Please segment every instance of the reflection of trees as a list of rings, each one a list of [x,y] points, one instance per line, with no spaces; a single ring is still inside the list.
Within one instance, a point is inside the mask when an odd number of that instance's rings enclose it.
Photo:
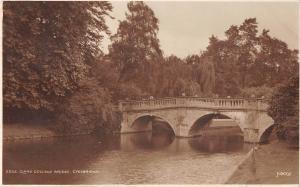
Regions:
[[[238,151],[242,149],[243,147],[244,142],[243,141],[243,137],[239,135],[234,135],[230,136],[203,136],[195,138],[189,139],[188,143],[193,149],[199,151],[212,153],[219,152]]]

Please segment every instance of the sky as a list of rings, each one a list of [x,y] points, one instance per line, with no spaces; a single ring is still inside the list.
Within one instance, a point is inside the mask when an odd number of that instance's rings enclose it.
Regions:
[[[246,18],[257,18],[259,34],[264,29],[270,30],[269,34],[287,43],[290,49],[298,49],[299,35],[299,12],[298,8],[299,4],[295,2],[220,2],[174,1],[170,2],[162,1],[146,1],[145,3],[153,10],[155,15],[159,20],[159,26],[158,37],[160,41],[160,46],[163,51],[165,56],[174,55],[183,58],[191,54],[199,54],[199,52],[205,50],[208,45],[209,37],[214,35],[221,39],[225,38],[224,32],[232,25],[241,25]],[[113,11],[111,15],[116,19],[107,19],[107,23],[112,34],[116,33],[120,21],[125,19],[125,12],[127,12],[127,1],[112,1]],[[110,42],[107,37],[103,42],[102,48],[106,52]]]

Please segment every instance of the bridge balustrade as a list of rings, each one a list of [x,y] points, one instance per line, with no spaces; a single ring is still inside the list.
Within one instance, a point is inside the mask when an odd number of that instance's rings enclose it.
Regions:
[[[260,99],[235,99],[209,98],[187,97],[179,97],[177,98],[169,98],[155,99],[136,101],[121,101],[119,104],[119,110],[123,111],[140,110],[152,110],[168,108],[189,107],[201,108],[220,109],[233,109],[256,110],[266,110],[268,105]]]

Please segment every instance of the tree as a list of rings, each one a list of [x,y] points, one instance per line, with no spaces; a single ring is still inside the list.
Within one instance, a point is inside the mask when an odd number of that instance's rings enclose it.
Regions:
[[[264,29],[260,35],[258,35],[257,22],[255,18],[248,18],[240,26],[232,25],[226,32],[225,30],[226,39],[221,40],[213,36],[209,40],[209,44],[206,51],[202,55],[208,55],[212,56],[216,74],[215,76],[216,82],[215,90],[217,94],[225,96],[230,95],[234,96],[245,95],[244,91],[250,90],[246,88],[261,88],[265,90],[269,90],[269,87],[276,87],[276,85],[286,81],[288,77],[298,71],[297,55],[299,51],[289,49],[286,43],[268,35],[269,31]]]
[[[95,49],[103,37],[101,32],[109,32],[104,19],[108,15],[112,8],[111,4],[107,2],[4,2],[3,9],[3,91],[4,108],[14,108],[26,110],[54,110],[57,105],[67,96],[71,95],[78,88],[78,82],[84,78],[89,67],[86,61],[85,57],[87,53],[94,55],[101,49]]]
[[[279,137],[284,138],[286,138],[286,133],[289,127],[295,127],[299,130],[299,75],[297,71],[285,84],[280,85],[275,92],[272,97],[269,104],[270,106],[268,110],[268,114],[274,119],[276,126],[277,124],[277,129]]]
[[[102,87],[96,79],[92,78],[88,78],[80,82],[79,89],[71,97],[67,98],[63,104],[59,107],[56,116],[57,121],[55,131],[62,133],[77,133],[88,132],[93,131],[98,129],[102,134],[106,134],[110,133],[114,130],[118,130],[120,122],[117,117],[118,116],[113,110],[111,103],[111,97],[110,93],[108,89]]]
[[[112,44],[109,49],[109,53],[111,58],[113,62],[117,64],[121,73],[120,78],[121,81],[130,81],[135,80],[141,87],[145,85],[145,81],[149,81],[147,76],[149,71],[148,70],[151,63],[159,62],[162,57],[162,51],[160,50],[159,41],[157,37],[158,27],[158,20],[155,16],[153,11],[142,1],[130,1],[127,6],[129,11],[126,15],[126,20],[120,22],[119,27],[116,34],[112,38]]]
[[[200,56],[198,55],[193,54],[195,55],[188,55],[184,60],[186,61],[184,62],[190,65],[191,64],[196,64],[200,63]]]
[[[202,58],[206,56],[211,56],[212,61],[215,73],[214,78],[215,85],[213,91],[217,94],[221,96],[235,96],[239,94],[240,81],[239,80],[240,75],[238,61],[238,55],[236,43],[238,43],[234,41],[230,41],[226,40],[225,41],[217,39],[214,35],[210,38],[210,42],[206,52],[202,54]]]
[[[277,86],[275,85],[282,82],[286,82],[291,74],[295,74],[295,72],[298,72],[298,56],[297,58],[298,51],[289,49],[286,43],[276,38],[270,36],[268,30],[263,30],[260,36],[258,37],[260,46],[259,48],[260,50],[257,56],[255,67],[252,72],[253,72],[253,77],[256,77],[255,82],[256,80],[256,85],[260,85],[266,83],[271,86]],[[261,82],[262,79],[265,82]]]
[[[200,84],[201,88],[201,92],[207,94],[207,95],[211,95],[214,91],[215,87],[215,70],[214,65],[212,59],[212,57],[208,56],[202,56],[201,62],[198,66],[197,75],[198,73],[198,83]]]

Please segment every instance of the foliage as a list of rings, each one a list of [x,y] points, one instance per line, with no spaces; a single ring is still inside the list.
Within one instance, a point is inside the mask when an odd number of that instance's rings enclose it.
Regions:
[[[272,117],[277,125],[278,133],[281,138],[285,138],[285,134],[287,130],[291,127],[295,127],[299,129],[299,80],[299,75],[297,72],[297,74],[291,77],[286,83],[279,86],[277,90],[275,92],[270,101],[270,106],[268,110],[268,114]]]
[[[114,63],[116,63],[120,71],[120,81],[134,81],[140,85],[140,86],[144,84],[144,81],[147,81],[148,76],[148,70],[151,63],[158,62],[162,56],[162,52],[159,46],[159,41],[157,37],[158,27],[158,20],[155,16],[153,11],[142,1],[130,1],[127,6],[129,11],[126,15],[126,20],[120,22],[119,27],[116,34],[112,36],[112,44],[109,49],[111,58]]]
[[[240,26],[232,25],[225,33],[227,38],[224,40],[220,40],[214,36],[211,37],[209,45],[204,53],[212,55],[216,74],[216,83],[215,92],[220,95],[229,95],[238,96],[243,89],[251,87],[260,87],[264,85],[268,87],[274,87],[278,84],[285,81],[288,76],[298,71],[297,55],[299,51],[288,49],[287,44],[269,35],[267,30],[263,30],[261,34],[258,36],[257,27],[257,23],[255,18],[248,18]]]
[[[165,58],[164,62],[160,64],[156,68],[156,70],[158,77],[155,81],[155,85],[157,85],[153,94],[153,95],[158,97],[181,96],[183,93],[188,96],[200,95],[201,91],[201,87],[197,80],[197,76],[196,69],[192,67],[198,65],[186,64],[185,61],[173,55]]]
[[[78,86],[78,82],[83,79],[88,70],[88,66],[85,60],[86,54],[96,55],[100,50],[96,47],[102,39],[102,32],[108,32],[104,19],[112,9],[111,3],[106,2],[4,2],[3,7],[3,53],[3,90],[4,106],[8,108],[16,108],[34,110],[44,109],[49,110],[54,110],[57,104],[61,103],[64,97],[71,95],[75,91]]]
[[[111,103],[111,97],[109,91],[106,89],[101,87],[98,82],[94,79],[86,79],[81,82],[78,91],[65,101],[58,110],[57,117],[58,125],[56,129],[58,132],[67,133],[72,133],[85,132],[90,130],[99,129],[104,133],[110,132],[119,128],[116,116],[114,113]]]
[[[146,27],[140,22],[134,22],[133,16],[138,20],[145,20],[146,18],[136,13],[143,9],[149,9],[149,7],[145,8],[143,3],[139,4],[129,3],[128,6],[131,14],[127,14],[126,20],[121,22],[117,33],[113,38],[113,43],[110,49],[110,55],[112,62],[121,67],[120,74],[120,80],[136,89],[136,94],[131,95],[136,98],[149,96],[162,97],[179,96],[185,93],[185,95],[210,96],[217,94],[224,97],[229,95],[238,97],[255,95],[259,97],[263,95],[269,99],[271,91],[278,84],[285,80],[279,76],[286,77],[297,70],[297,51],[290,50],[285,43],[268,35],[268,31],[264,29],[260,36],[258,35],[256,18],[248,18],[239,26],[232,25],[225,33],[227,38],[224,40],[220,40],[214,36],[211,37],[208,49],[200,54],[189,55],[184,60],[172,55],[163,59],[158,58],[139,58],[138,54],[144,53],[144,57],[146,51],[155,51],[146,38],[152,35],[146,35],[146,31],[137,30]],[[156,19],[152,19],[156,20],[149,25],[153,25],[153,33],[158,30]],[[134,36],[129,32],[132,30],[141,31],[138,36]],[[123,78],[125,73],[127,78]],[[136,39],[140,37],[145,39]]]
[[[209,95],[213,93],[215,88],[215,68],[211,56],[202,56],[200,60],[201,63],[199,63],[196,74],[198,75],[197,80],[201,87],[201,92]]]
[[[98,83],[101,87],[105,88],[110,91],[110,95],[112,95],[113,96],[112,100],[116,100],[118,99],[114,97],[117,93],[118,88],[119,90],[119,86],[118,81],[120,76],[115,66],[108,58],[104,57],[100,57],[96,58],[92,58],[94,59],[91,61],[91,70],[89,76],[89,77],[93,77]]]

